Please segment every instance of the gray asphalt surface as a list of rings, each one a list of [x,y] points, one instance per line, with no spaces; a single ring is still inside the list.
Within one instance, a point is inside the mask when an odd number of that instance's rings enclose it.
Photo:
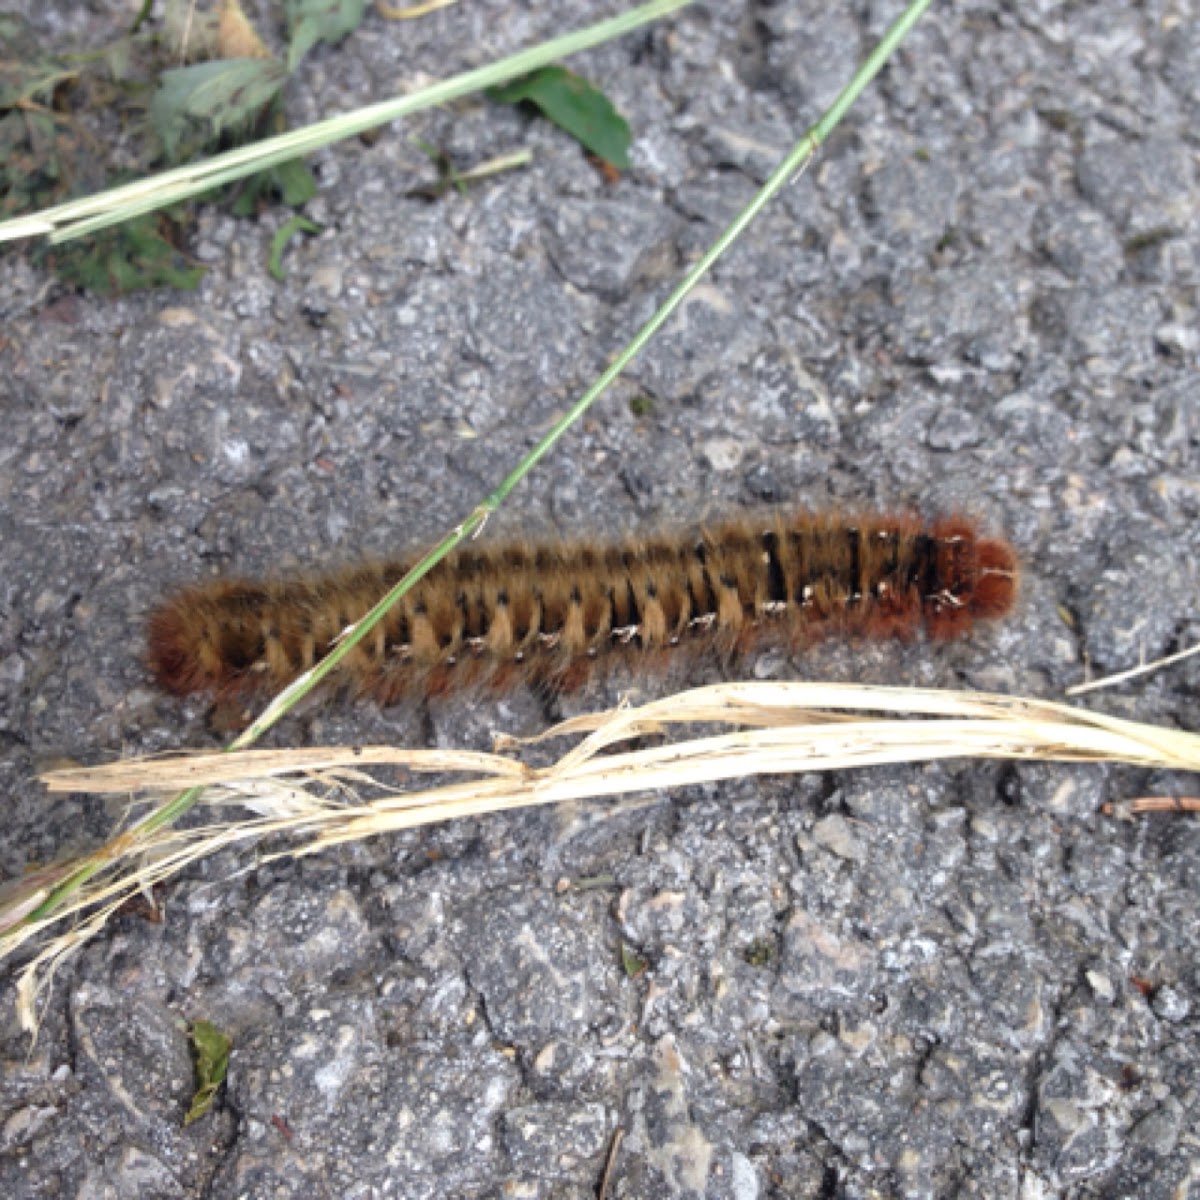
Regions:
[[[13,1197],[595,1197],[618,1131],[609,1198],[1184,1197],[1200,1194],[1199,822],[1189,817],[1121,822],[1100,808],[1138,794],[1196,794],[1196,780],[1143,772],[967,762],[744,782],[458,823],[265,865],[232,853],[197,866],[167,889],[163,924],[119,917],[59,973],[36,1046],[16,1030],[12,963],[0,990],[0,1194]],[[218,574],[280,571],[411,549],[464,516],[593,378],[843,84],[899,3],[703,5],[572,63],[606,90],[634,127],[633,170],[610,184],[564,134],[524,113],[472,99],[316,156],[321,192],[306,210],[326,231],[289,247],[283,284],[265,269],[279,210],[252,221],[202,209],[192,249],[210,269],[199,291],[102,300],[70,293],[19,255],[0,257],[0,730],[4,876],[98,842],[122,811],[91,796],[47,800],[33,778],[41,764],[218,744],[204,704],[163,697],[143,670],[144,615],[168,589]],[[938,3],[802,180],[789,187],[622,382],[518,491],[487,534],[586,535],[660,527],[767,504],[968,510],[1019,545],[1026,575],[1016,618],[956,646],[824,646],[799,661],[765,653],[746,674],[973,687],[1043,696],[1200,641],[1199,12],[1194,2],[1064,4]],[[616,4],[462,2],[416,23],[369,18],[342,47],[314,52],[288,106],[294,124],[381,98],[617,11]],[[618,675],[549,707],[524,692],[397,707],[315,705],[280,726],[273,740],[489,746],[493,731],[536,732],[554,716],[721,675],[699,662],[682,682]],[[1200,659],[1092,698],[1094,706],[1143,720],[1199,728]],[[214,1020],[236,1040],[229,1080],[211,1117],[182,1129],[193,1082],[184,1022]],[[445,149],[459,168],[526,146],[535,164],[433,203],[406,194],[433,178],[417,137]],[[61,47],[96,45],[120,30],[128,5],[48,3],[35,16]],[[635,979],[622,968],[622,944],[648,965]]]

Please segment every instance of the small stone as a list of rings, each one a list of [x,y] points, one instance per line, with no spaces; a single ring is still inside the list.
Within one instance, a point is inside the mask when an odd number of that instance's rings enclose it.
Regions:
[[[957,408],[945,408],[938,414],[930,428],[927,439],[930,446],[936,450],[954,452],[977,445],[982,441],[982,433],[978,422],[972,415]]]
[[[957,172],[933,160],[924,162],[897,157],[869,176],[865,186],[864,208],[876,235],[890,247],[923,253],[933,251],[953,225],[961,182]]]
[[[26,672],[25,663],[19,654],[13,653],[0,660],[0,685],[18,686],[23,682]]]
[[[1183,1021],[1189,1016],[1191,1009],[1190,1000],[1174,987],[1168,984],[1161,987],[1155,992],[1150,1006],[1158,1017],[1173,1024],[1177,1024]]]
[[[1194,326],[1177,323],[1167,323],[1155,330],[1155,340],[1158,346],[1164,350],[1182,355],[1194,355],[1200,347],[1200,332]]]
[[[1185,227],[1195,210],[1195,170],[1189,148],[1176,138],[1158,137],[1144,140],[1117,138],[1088,146],[1081,155],[1077,173],[1079,188],[1084,197],[1106,214],[1124,231],[1133,233],[1165,227]]]
[[[1172,1153],[1179,1139],[1182,1114],[1179,1104],[1170,1097],[1162,1107],[1153,1111],[1138,1121],[1130,1131],[1129,1140],[1131,1144],[1144,1148],[1160,1159]]]
[[[1088,205],[1067,205],[1057,202],[1042,207],[1035,217],[1032,230],[1034,245],[1061,271],[1071,279],[1106,284],[1112,283],[1119,275],[1122,265],[1122,251],[1120,243],[1108,221]]]
[[[1099,971],[1090,970],[1085,973],[1087,981],[1092,991],[1097,998],[1111,1004],[1115,995],[1112,982],[1106,975]]]
[[[709,439],[701,448],[701,452],[706,460],[713,469],[722,473],[734,471],[744,457],[744,445],[740,440],[728,438]]]
[[[860,862],[865,859],[866,853],[861,843],[855,835],[848,821],[840,815],[833,815],[820,820],[813,830],[813,838],[816,843],[841,858],[849,861]]]
[[[859,1026],[842,1028],[837,1038],[853,1057],[858,1058],[874,1045],[878,1037],[878,1029],[872,1024],[867,1022]]]
[[[784,931],[779,977],[780,1007],[786,1007],[789,1001],[801,1000],[816,1004],[839,1003],[846,998],[861,996],[870,990],[877,971],[877,951],[866,942],[840,932],[832,924],[826,924],[810,913],[800,911],[793,914]]]
[[[520,1169],[539,1176],[553,1178],[601,1155],[608,1137],[608,1118],[604,1106],[599,1104],[574,1105],[563,1102],[548,1102],[511,1109],[503,1117],[503,1138],[510,1157]]]

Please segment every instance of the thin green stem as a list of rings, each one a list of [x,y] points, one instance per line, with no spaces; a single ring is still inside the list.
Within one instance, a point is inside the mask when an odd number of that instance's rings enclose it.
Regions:
[[[248,747],[328,676],[402,596],[461,543],[476,534],[512,491],[610,385],[684,301],[693,288],[781,188],[806,167],[824,141],[932,0],[915,0],[884,37],[833,104],[781,162],[757,194],[690,271],[615,360],[494,491],[419,560],[367,614],[345,632],[333,650],[312,669],[277,696],[255,722],[226,748],[228,752]],[[43,919],[106,864],[110,855],[103,850],[55,888],[26,919],[26,923]],[[190,809],[204,789],[190,788],[136,825],[125,837],[137,837],[165,826]]]
[[[885,33],[881,40],[856,73],[850,83],[838,97],[810,132],[818,144],[823,143],[866,86],[878,73],[894,52],[899,44],[928,8],[933,0],[914,0],[909,6]]]
[[[484,502],[482,506],[488,513],[496,511],[509,494],[619,375],[677,309],[697,284],[783,186],[805,169],[818,149],[867,85],[877,74],[901,40],[933,0],[916,0],[887,32],[879,44],[819,121],[810,128],[775,170],[757,194],[688,273],[667,299],[597,380]]]

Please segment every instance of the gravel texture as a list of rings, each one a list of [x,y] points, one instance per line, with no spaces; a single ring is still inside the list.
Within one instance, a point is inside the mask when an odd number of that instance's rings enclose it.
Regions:
[[[1199,822],[1183,816],[1121,822],[1101,806],[1137,794],[1186,792],[1196,781],[1124,770],[961,763],[753,781],[482,819],[375,840],[297,862],[226,855],[196,866],[166,890],[163,923],[121,915],[59,972],[33,1046],[15,1025],[12,963],[0,988],[0,1194],[11,1197],[594,1198],[611,1157],[608,1198],[1183,1197],[1200,1193]],[[192,250],[210,268],[199,290],[106,300],[73,295],[18,254],[0,257],[0,539],[0,783],[8,813],[0,856],[4,876],[96,843],[116,825],[122,806],[86,796],[46,800],[34,779],[43,764],[219,744],[205,707],[157,694],[142,667],[144,614],[170,587],[225,572],[279,571],[412,547],[463,517],[608,361],[839,88],[900,5],[898,2],[703,4],[572,64],[603,86],[634,127],[633,170],[610,183],[561,132],[525,113],[471,99],[317,155],[321,191],[306,210],[325,232],[289,245],[283,284],[265,270],[278,210],[251,221],[201,209]],[[536,470],[487,532],[573,535],[676,524],[755,505],[877,505],[971,511],[1020,546],[1026,575],[1016,618],[959,646],[824,646],[800,662],[767,653],[748,674],[977,687],[1055,697],[1090,672],[1118,671],[1200,640],[1199,10],[1195,2],[964,3],[935,5],[803,178],[786,190],[609,395]],[[342,47],[314,52],[289,103],[295,124],[381,98],[616,11],[616,4],[462,2],[415,23],[368,19]],[[548,705],[523,692],[396,707],[310,705],[272,734],[275,744],[390,741],[487,747],[493,731],[535,732],[556,715],[665,692],[670,682],[619,675]],[[1197,659],[1091,700],[1120,715],[1197,728],[1200,666]],[[184,1024],[203,1016],[235,1039],[229,1079],[211,1116],[183,1128],[193,1081]],[[408,194],[433,178],[417,137],[444,148],[460,168],[526,146],[536,163],[433,203]],[[97,45],[121,28],[131,4],[45,2],[38,27],[63,48]],[[680,683],[719,678],[716,664],[694,663]]]

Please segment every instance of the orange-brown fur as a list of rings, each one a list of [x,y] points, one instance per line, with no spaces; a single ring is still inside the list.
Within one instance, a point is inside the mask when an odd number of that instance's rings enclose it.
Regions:
[[[442,562],[397,603],[339,668],[342,684],[387,704],[410,694],[436,694],[481,683],[503,688],[517,681],[576,688],[597,662],[637,651],[656,659],[671,647],[712,647],[723,653],[744,652],[766,636],[798,648],[828,634],[909,637],[922,627],[936,639],[963,636],[977,619],[1002,616],[1013,607],[1017,586],[1016,556],[1008,542],[978,539],[973,524],[956,516],[924,529],[911,517],[798,514],[738,520],[693,534],[627,540],[622,543],[507,544],[462,548]],[[149,658],[152,671],[162,687],[179,694],[211,691],[225,698],[278,690],[322,658],[347,626],[361,618],[409,569],[404,560],[353,567],[324,577],[260,583],[221,580],[180,593],[158,610],[150,621]]]

